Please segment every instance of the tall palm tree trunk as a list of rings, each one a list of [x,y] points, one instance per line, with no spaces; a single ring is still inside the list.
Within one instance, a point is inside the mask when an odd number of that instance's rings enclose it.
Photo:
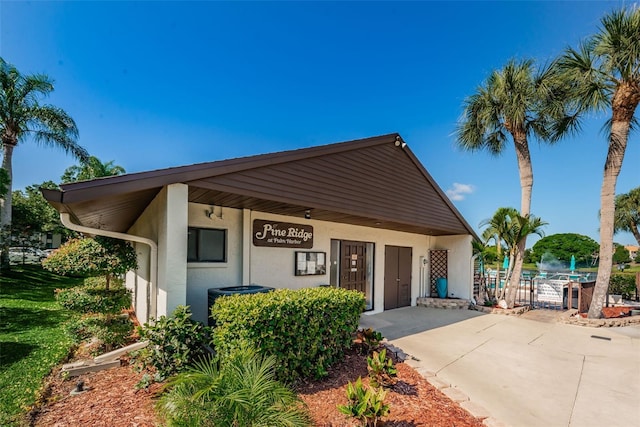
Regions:
[[[533,172],[531,159],[526,134],[523,132],[518,132],[513,134],[517,159],[519,174],[521,189],[521,202],[520,215],[524,216],[528,216],[530,212],[531,199],[533,183]]]
[[[520,215],[526,216],[530,215],[531,198],[533,183],[533,172],[531,159],[526,134],[522,133],[514,134],[514,141],[515,145],[519,171],[521,188],[521,204]],[[514,307],[518,289],[520,285],[520,279],[522,271],[523,257],[526,245],[526,236],[516,245],[516,251],[513,262],[513,266],[508,284],[508,291],[505,299],[509,308]]]
[[[626,120],[615,120],[617,113],[614,109],[608,152],[605,164],[603,181],[601,189],[599,267],[594,292],[588,314],[588,318],[600,318],[605,301],[610,279],[613,256],[613,245],[615,202],[615,190],[618,176],[620,172],[627,144],[630,125],[630,118]],[[635,107],[631,112],[631,118]]]
[[[637,226],[632,226],[631,229],[631,231],[638,244],[639,246],[640,244],[640,231],[639,231]]]
[[[7,193],[0,200],[0,269],[8,268],[9,264],[9,258],[8,251],[11,234],[12,202],[12,156],[15,145],[13,141],[3,138],[3,153],[2,168],[6,171],[9,181],[7,188]]]

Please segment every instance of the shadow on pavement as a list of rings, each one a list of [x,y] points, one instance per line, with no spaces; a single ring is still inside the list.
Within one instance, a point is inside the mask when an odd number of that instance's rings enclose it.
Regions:
[[[414,307],[407,307],[386,311],[382,313],[370,315],[365,314],[361,315],[360,324],[360,328],[371,328],[380,332],[383,336],[389,340],[393,340],[425,331],[442,327],[467,320],[471,318],[486,315],[472,310],[454,310],[420,307],[416,306]]]

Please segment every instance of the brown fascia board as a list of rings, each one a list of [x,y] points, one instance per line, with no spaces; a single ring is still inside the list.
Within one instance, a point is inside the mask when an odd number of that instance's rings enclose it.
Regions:
[[[444,202],[445,202],[450,209],[462,223],[472,236],[477,240],[481,240],[473,229],[468,223],[462,215],[457,209],[435,181],[407,145],[404,147],[404,151],[413,162],[419,170],[436,191]]]
[[[305,148],[238,158],[149,171],[102,178],[86,181],[61,185],[62,191],[60,202],[65,204],[95,199],[105,196],[143,190],[155,187],[162,187],[170,184],[194,181],[208,177],[217,176],[277,164],[341,152],[355,150],[390,142],[403,141],[398,133],[393,133],[374,137]]]

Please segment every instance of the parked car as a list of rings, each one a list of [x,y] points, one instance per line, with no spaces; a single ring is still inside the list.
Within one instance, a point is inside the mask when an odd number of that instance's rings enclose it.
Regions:
[[[41,262],[46,256],[42,251],[36,248],[26,247],[11,247],[9,250],[9,257],[10,263],[15,264],[40,264]]]

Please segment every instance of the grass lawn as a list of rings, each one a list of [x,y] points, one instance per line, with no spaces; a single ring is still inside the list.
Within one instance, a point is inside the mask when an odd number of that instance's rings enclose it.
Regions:
[[[62,324],[73,315],[55,302],[54,289],[79,285],[83,279],[62,277],[45,271],[39,266],[12,266],[12,271],[4,272],[0,279],[0,426],[19,424],[20,415],[35,401],[35,392],[41,387],[43,378],[69,353],[72,343],[63,331]]]

